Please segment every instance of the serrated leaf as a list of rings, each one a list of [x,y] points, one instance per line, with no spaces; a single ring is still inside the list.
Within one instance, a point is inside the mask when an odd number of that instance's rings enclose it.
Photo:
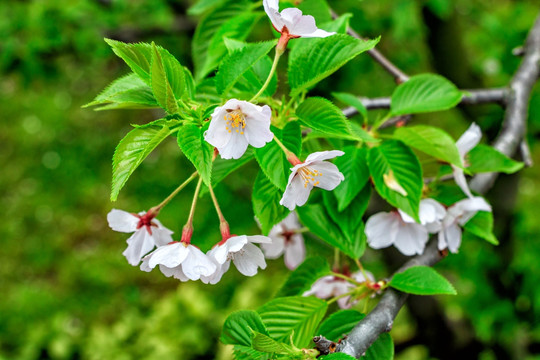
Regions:
[[[479,144],[468,153],[467,158],[469,163],[468,170],[474,173],[493,172],[501,172],[511,174],[521,170],[525,165],[521,162],[515,161],[488,145]]]
[[[423,152],[435,158],[449,163],[461,167],[463,166],[459,152],[452,137],[442,130],[434,127],[422,125],[416,125],[418,126],[402,127],[397,129],[394,133],[394,138],[401,141],[407,145]]]
[[[255,149],[255,156],[260,166],[264,173],[275,186],[284,191],[286,187],[288,178],[291,172],[290,169],[292,166],[288,161],[282,149],[273,141],[260,148]],[[301,147],[301,131],[298,122],[288,122],[282,131],[271,125],[271,130],[277,138],[281,140],[285,147],[294,153],[299,154]]]
[[[452,83],[448,80],[441,76],[432,74],[420,74],[412,77],[406,82],[399,85],[392,95],[391,102],[391,115],[401,115],[440,111],[447,110],[454,107],[460,102],[463,95],[459,89]]]
[[[382,333],[378,338],[368,349],[365,354],[361,359],[366,360],[392,360],[394,357],[394,345],[390,334],[386,333]]]
[[[113,172],[112,179],[111,200],[115,202],[120,191],[134,171],[142,162],[163,140],[169,136],[172,132],[167,126],[155,126],[142,127],[136,128],[131,131],[121,140],[116,149],[113,158]]]
[[[301,221],[312,232],[320,238],[332,246],[340,250],[353,259],[358,259],[363,253],[365,249],[365,241],[355,236],[352,240],[344,235],[336,224],[334,224],[329,215],[321,204],[298,207],[296,210]]]
[[[269,41],[258,43],[245,45],[242,49],[235,50],[230,54],[221,62],[218,73],[215,78],[216,83],[216,87],[219,93],[223,95],[227,94],[233,87],[240,77],[253,67],[253,65],[267,55],[270,50],[275,46],[276,42],[274,41]]]
[[[166,66],[158,50],[154,44],[152,44],[153,48],[152,54],[151,75],[151,80],[152,90],[157,101],[160,105],[163,108],[170,114],[174,114],[178,112],[178,103],[168,78],[169,74],[166,70],[167,64]],[[178,63],[179,68],[176,69],[175,75],[170,76],[180,76],[176,74],[181,74],[182,80],[183,83],[183,70]]]
[[[368,152],[368,166],[377,192],[387,201],[392,205],[401,209],[419,222],[418,213],[420,200],[423,186],[422,169],[419,161],[411,149],[399,141],[396,140],[384,141],[380,146],[371,148]],[[390,177],[394,178],[397,182],[406,192],[407,196],[401,194],[388,186],[387,183]]]
[[[367,148],[358,148],[354,146],[348,146],[342,149],[345,154],[335,159],[334,163],[338,168],[345,178],[339,186],[334,191],[338,204],[338,211],[343,211],[363,188],[369,180],[370,175],[368,166],[367,165]]]
[[[179,147],[186,156],[193,164],[207,186],[211,186],[212,161],[213,153],[213,147],[204,140],[203,130],[194,124],[185,124],[179,130],[177,136]]]
[[[425,266],[414,266],[394,275],[390,281],[389,286],[401,291],[417,295],[430,295],[443,294],[456,295],[457,293],[454,287],[447,280],[431,267]]]
[[[351,356],[344,353],[333,353],[331,354],[330,354],[321,358],[321,359],[330,360],[354,360],[355,358]]]
[[[253,331],[265,334],[269,334],[258,312],[250,310],[242,310],[233,313],[227,317],[223,326],[220,338],[221,342],[225,344],[251,346],[252,344],[252,337]]]
[[[347,93],[332,93],[332,97],[333,96],[340,101],[347,105],[355,108],[361,114],[364,119],[367,119],[368,115],[367,109],[366,109],[361,100],[357,97],[351,94]]]
[[[254,184],[252,196],[253,208],[255,216],[259,220],[263,234],[268,234],[272,227],[286,217],[289,212],[285,207],[279,204],[280,200],[282,196],[282,192],[275,186],[269,180],[262,171],[259,171]]]
[[[269,336],[279,340],[283,340],[287,339],[292,335],[292,341],[294,345],[300,348],[308,347],[311,342],[313,334],[317,328],[325,313],[328,305],[325,301],[314,297],[307,297],[297,296],[295,297],[286,297],[274,299],[265,304],[257,310],[268,330]]]
[[[338,108],[327,99],[318,97],[313,97],[307,99],[298,106],[296,113],[302,124],[314,130],[327,135],[335,135],[339,137],[350,138],[350,130],[348,121],[339,108]]]
[[[464,229],[469,232],[480,238],[485,240],[490,243],[494,245],[499,245],[499,242],[493,233],[493,224],[494,226],[493,213],[484,211],[480,211],[464,225]]]
[[[326,319],[322,323],[316,334],[319,335],[325,336],[328,340],[336,342],[351,331],[365,316],[365,315],[356,310],[350,309],[345,310],[340,310],[332,314]]]
[[[295,352],[291,346],[281,342],[279,342],[264,334],[258,332],[254,332],[252,340],[252,346],[255,350],[265,352],[278,354],[285,355],[294,354]]]
[[[378,43],[379,39],[364,41],[342,34],[337,34],[329,37],[317,39],[302,39],[307,46],[297,46],[292,49],[289,57],[288,76],[291,89],[291,96],[295,96],[312,87],[318,82],[332,74],[349,61],[358,55],[372,48]]]
[[[319,257],[312,257],[305,260],[300,266],[290,273],[287,279],[275,296],[278,297],[302,295],[305,291],[309,290],[314,282],[321,277],[330,273],[330,268],[326,259]]]
[[[266,353],[258,351],[250,347],[239,345],[235,345],[233,352],[235,360],[267,360],[271,358],[271,354]]]

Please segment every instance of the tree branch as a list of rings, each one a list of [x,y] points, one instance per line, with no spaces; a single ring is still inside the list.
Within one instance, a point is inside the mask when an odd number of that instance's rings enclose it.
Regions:
[[[514,154],[524,139],[526,132],[526,123],[531,90],[540,75],[540,14],[529,33],[526,44],[522,63],[510,83],[510,96],[505,95],[500,99],[507,99],[507,106],[501,132],[494,143],[494,147],[501,152],[509,156]],[[363,355],[368,348],[378,337],[381,333],[390,331],[394,320],[407,298],[407,294],[391,289],[387,289],[376,307],[361,321],[356,325],[347,338],[340,343],[337,350],[358,358]],[[431,241],[423,254],[414,258],[406,263],[398,272],[416,265],[423,265],[432,266],[442,259],[444,255],[439,252],[435,241]],[[495,181],[497,174],[479,174],[471,181],[471,188],[482,194],[488,191]],[[479,96],[474,101],[482,101],[487,97]]]

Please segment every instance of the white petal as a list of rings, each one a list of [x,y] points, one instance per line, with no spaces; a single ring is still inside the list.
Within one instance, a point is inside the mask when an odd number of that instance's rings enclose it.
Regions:
[[[248,146],[248,143],[245,134],[241,134],[236,132],[237,131],[232,131],[228,142],[224,146],[220,147],[216,146],[220,154],[223,159],[239,159],[245,152]]]
[[[453,175],[456,183],[469,198],[473,197],[473,196],[468,186],[463,169],[457,167],[453,165],[452,164],[453,171]]]
[[[189,252],[183,243],[177,242],[172,244],[171,244],[160,247],[153,252],[149,260],[149,267],[152,268],[159,264],[164,265],[169,268],[173,268],[181,264],[186,258]]]
[[[230,264],[230,260],[229,260],[224,263],[224,264],[220,265],[216,263],[217,268],[215,272],[210,276],[201,276],[201,281],[206,284],[211,284],[213,285],[218,283],[221,279],[224,274],[229,270]]]
[[[172,236],[173,232],[166,228],[160,228],[152,227],[152,234],[153,240],[156,246],[163,246],[173,242],[173,240]]]
[[[138,265],[144,255],[151,251],[154,247],[154,241],[151,235],[147,231],[144,227],[139,229],[127,240],[128,246],[123,254],[131,265],[136,266]]]
[[[452,209],[456,211],[459,215],[457,218],[458,223],[463,226],[479,211],[492,211],[491,206],[481,197],[472,197],[474,198],[465,199],[458,202],[452,206]]]
[[[140,266],[140,270],[147,272],[150,272],[153,268],[152,269],[149,265],[149,262],[150,256],[147,256],[142,259],[142,262]]]
[[[136,231],[139,220],[137,217],[132,214],[125,211],[116,209],[113,209],[108,213],[107,218],[110,228],[115,231],[129,233]]]
[[[303,163],[304,165],[308,165],[316,161],[322,161],[334,158],[340,156],[344,155],[344,151],[335,150],[331,150],[333,151],[326,151],[316,152],[309,155]]]
[[[286,207],[292,211],[296,206],[300,206],[304,205],[307,201],[310,193],[313,188],[313,184],[309,183],[304,186],[304,182],[302,181],[301,177],[294,173],[293,173],[289,179],[289,184],[288,184],[281,200],[280,199],[280,204]],[[293,177],[293,175],[297,175]]]
[[[457,253],[461,243],[462,234],[461,229],[457,224],[455,224],[443,229],[445,238],[446,244],[449,250],[453,253]]]
[[[314,178],[319,182],[316,186],[329,191],[334,189],[344,180],[344,176],[339,170],[336,165],[329,162],[314,162],[309,166],[313,169],[319,171],[321,175]]]
[[[200,249],[192,245],[188,245],[189,254],[186,258],[182,263],[182,270],[186,277],[192,280],[199,280],[201,276],[210,276],[216,272],[217,267],[212,260],[209,259],[207,255],[203,253]]]
[[[181,281],[185,282],[189,280],[185,275],[182,270],[182,266],[180,265],[176,267],[172,268],[169,268],[163,265],[159,265],[159,268],[162,273],[167,277],[173,277],[180,280]]]
[[[290,212],[281,223],[287,230],[294,230],[298,229],[302,226],[301,225],[295,212]]]
[[[409,256],[417,254],[422,254],[429,237],[427,230],[423,226],[419,224],[413,223],[404,223],[399,227],[399,231],[394,242],[394,246],[403,254]]]
[[[305,250],[304,240],[301,234],[294,234],[291,238],[290,242],[286,245],[285,249],[284,262],[288,269],[293,270],[295,269],[304,261],[306,253]]]
[[[245,235],[241,235],[239,236],[235,236],[230,238],[225,242],[224,247],[225,245],[228,251],[229,252],[237,252],[241,250],[249,241],[248,237]]]
[[[248,243],[244,247],[242,251],[234,254],[233,261],[239,272],[246,276],[254,276],[257,272],[258,266],[262,269],[266,269],[266,264],[263,253],[259,248],[252,244]]]
[[[279,10],[279,0],[263,0],[263,4],[266,10],[266,8],[267,8],[275,10]]]
[[[272,24],[277,31],[281,32],[282,29],[284,25],[283,21],[279,12],[278,4],[278,0],[263,0],[263,4],[265,12],[266,12],[270,19],[272,23]]]
[[[272,239],[266,236],[260,235],[253,235],[251,236],[247,236],[248,241],[251,243],[269,244],[272,243]]]
[[[473,122],[469,128],[466,131],[458,140],[456,143],[459,152],[462,158],[472,149],[478,144],[481,139],[482,135],[480,127],[474,123]]]
[[[227,114],[225,107],[219,107],[214,110],[212,115],[210,124],[208,129],[204,135],[205,141],[218,148],[224,147],[229,142],[232,135],[226,128],[228,124],[224,118]]]
[[[287,8],[283,10],[282,10],[280,14],[283,21],[289,30],[290,31],[295,25],[297,23],[301,20],[302,16],[302,12],[300,9],[296,8]],[[295,34],[290,33],[293,35]]]
[[[318,29],[311,33],[297,34],[300,36],[306,38],[323,38],[331,36],[336,34],[336,32],[328,32],[324,30],[320,29]]]
[[[270,125],[271,111],[268,106],[264,106],[264,112],[255,116],[248,117],[246,120],[246,126],[244,130],[247,141],[249,144],[256,148],[260,148],[264,146],[273,139],[274,135],[270,130]]]
[[[304,292],[303,296],[309,296],[313,295],[321,299],[325,299],[333,296],[334,292],[334,284],[335,280],[333,276],[326,276],[317,280],[312,286],[310,290]]]
[[[263,250],[264,254],[267,259],[275,259],[279,258],[284,252],[285,250],[285,241],[283,237],[279,236],[274,238],[271,244],[261,244],[261,249]]]
[[[398,231],[399,221],[398,214],[392,213],[381,212],[371,216],[367,221],[365,227],[365,232],[369,246],[376,250],[390,246],[394,241]]]
[[[338,306],[342,309],[348,309],[352,307],[352,303],[350,303],[350,296],[345,296],[347,297],[343,297],[337,300]]]
[[[446,214],[446,209],[440,203],[433,199],[422,199],[420,203],[419,213],[419,217],[422,224],[426,224],[431,223],[442,220]]]
[[[316,23],[314,17],[310,15],[304,15],[297,19],[297,21],[293,24],[289,30],[292,35],[304,36],[308,34],[314,33],[317,29]],[[282,13],[286,11],[284,10]]]
[[[397,209],[398,212],[404,222],[409,223],[416,223],[416,220],[400,209]]]

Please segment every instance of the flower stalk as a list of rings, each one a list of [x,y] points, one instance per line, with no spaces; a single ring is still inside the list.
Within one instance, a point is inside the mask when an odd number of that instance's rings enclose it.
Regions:
[[[198,172],[195,172],[179,186],[165,199],[158,205],[151,208],[147,213],[147,215],[151,216],[153,218],[157,216],[163,207],[169,203],[178,193],[182,190],[193,180],[198,176]]]
[[[255,95],[248,101],[251,102],[255,102],[263,93],[266,89],[270,83],[273,76],[276,71],[279,60],[282,54],[284,53],[285,49],[281,49],[280,48],[281,39],[283,38],[283,34],[279,41],[275,51],[275,54],[272,66],[267,78],[265,82],[261,88],[256,95]],[[285,43],[285,47],[286,49],[287,43]]]
[[[203,179],[200,177],[194,194],[192,203],[188,219],[186,223],[183,228],[181,242],[188,244],[190,244],[193,231],[193,220],[195,212],[197,202]]]

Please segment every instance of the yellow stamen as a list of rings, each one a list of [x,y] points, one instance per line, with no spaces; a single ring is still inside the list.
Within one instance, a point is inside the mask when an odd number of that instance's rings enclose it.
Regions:
[[[239,108],[238,110],[233,110],[228,112],[228,114],[224,116],[224,120],[226,120],[228,126],[230,126],[233,130],[234,128],[237,133],[243,134],[244,133],[239,131],[245,129],[246,125],[246,117]],[[227,126],[226,129],[230,129]]]
[[[298,172],[303,180],[304,182],[304,187],[308,188],[307,187],[310,183],[314,186],[318,186],[320,182],[315,180],[315,177],[324,175],[319,171],[314,169],[313,169],[308,166],[304,166],[299,169]]]

